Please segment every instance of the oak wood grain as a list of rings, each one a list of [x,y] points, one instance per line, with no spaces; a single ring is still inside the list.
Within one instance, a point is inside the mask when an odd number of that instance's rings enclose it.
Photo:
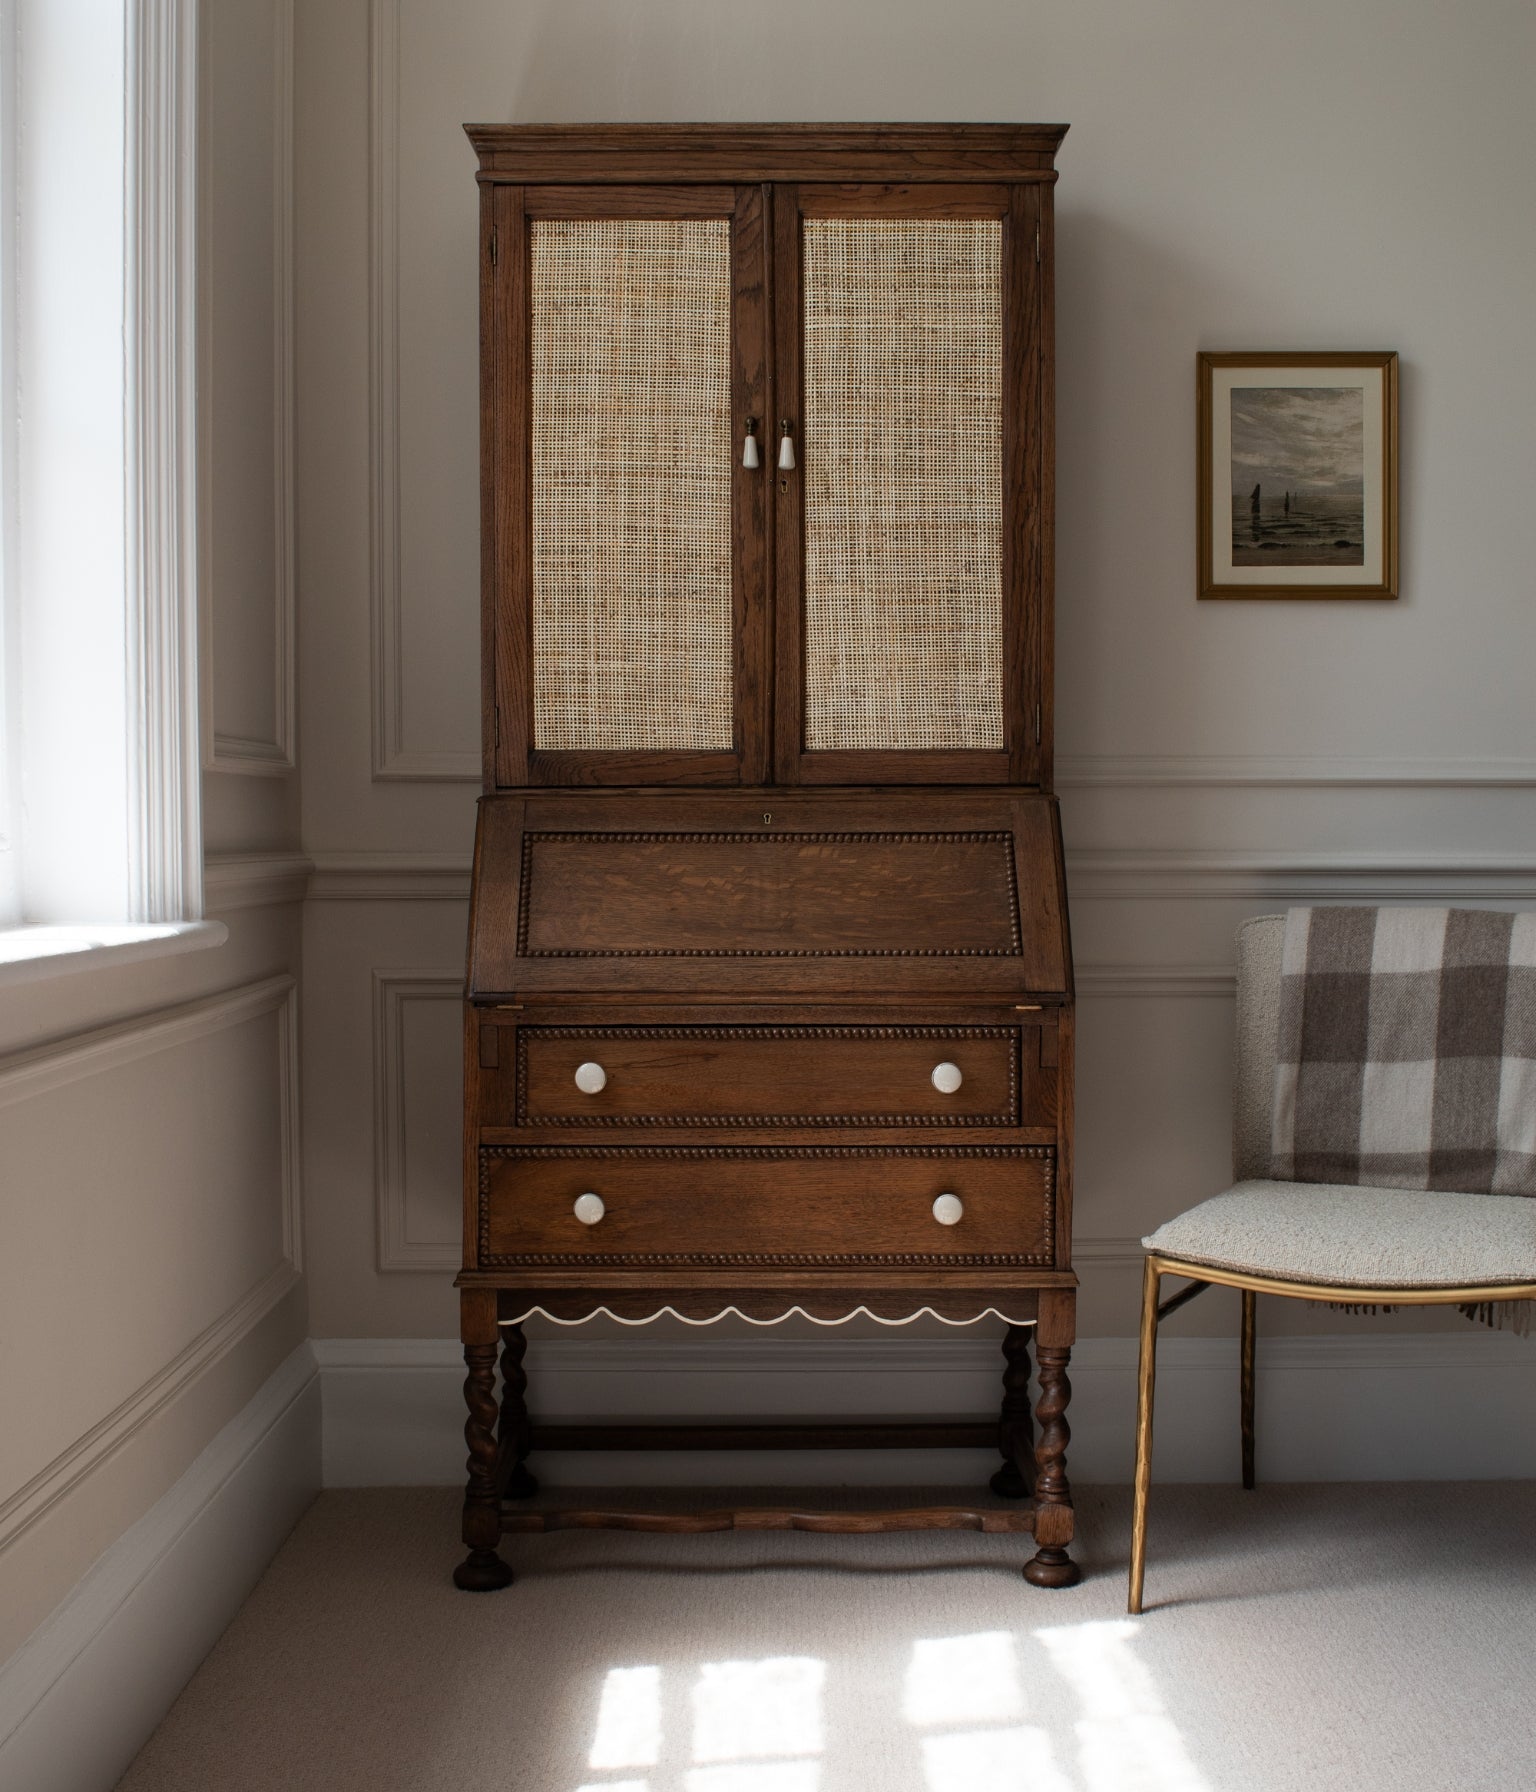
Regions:
[[[728,997],[771,992],[863,997],[900,988],[913,995],[1032,996],[1066,991],[1069,971],[1054,800],[1034,796],[796,792],[737,795],[547,797],[528,803],[521,864],[495,872],[503,888],[517,885],[516,908],[501,901],[475,904],[470,991],[479,1000],[622,992]],[[491,825],[500,798],[490,798],[481,829]]]
[[[522,1028],[511,1122],[519,1126],[558,1125],[814,1125],[820,1120],[845,1124],[1014,1126],[1021,1123],[1027,1093],[1031,1120],[1040,1124],[1041,1080],[1034,1064],[1026,1081],[1017,1028],[750,1027]],[[608,1080],[600,1092],[585,1094],[574,1081],[577,1066],[600,1062]],[[959,1089],[947,1094],[934,1087],[933,1072],[939,1063],[954,1063],[964,1077]]]
[[[481,181],[568,182],[782,182],[799,180],[985,182],[1050,179],[1055,153],[1068,129],[1067,125],[989,124],[970,125],[845,123],[797,125],[726,124],[466,125],[465,130],[479,157]]]
[[[616,1141],[600,1145],[481,1147],[478,1261],[482,1267],[625,1264],[650,1267],[688,1262],[717,1267],[945,1266],[1049,1266],[1054,1262],[1053,1152],[1043,1147],[962,1145],[672,1145]],[[957,1224],[941,1224],[932,1211],[935,1199],[946,1192],[959,1196],[964,1213]],[[583,1224],[573,1212],[578,1197],[591,1191],[607,1208],[597,1224]]]

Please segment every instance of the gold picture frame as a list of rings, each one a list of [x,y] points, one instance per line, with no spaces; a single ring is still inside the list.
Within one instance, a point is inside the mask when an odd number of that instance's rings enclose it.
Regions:
[[[1197,523],[1199,599],[1395,599],[1398,595],[1398,358],[1395,352],[1308,352],[1200,353],[1197,358]]]

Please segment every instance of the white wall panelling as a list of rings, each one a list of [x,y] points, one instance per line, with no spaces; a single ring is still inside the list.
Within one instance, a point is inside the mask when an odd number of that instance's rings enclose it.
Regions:
[[[1210,899],[1250,905],[1331,902],[1529,903],[1536,900],[1536,854],[1504,850],[1496,853],[1325,851],[1194,851],[1153,847],[1068,849],[1068,889],[1074,905],[1098,901]],[[352,853],[317,850],[311,854],[314,870],[307,894],[313,901],[468,901],[470,875],[469,854],[431,854],[408,851]],[[1093,966],[1079,965],[1078,977],[1095,974]]]
[[[1472,903],[1536,901],[1536,854],[1505,850],[1496,853],[1416,851],[1373,853],[1366,851],[1193,851],[1133,848],[1084,850],[1067,854],[1069,892],[1074,902],[1113,900],[1214,900],[1285,905],[1338,902],[1382,904],[1395,902]]]
[[[455,1274],[461,1262],[462,973],[376,969],[373,974],[374,1164],[378,1267],[385,1271],[410,1270]]]
[[[409,851],[356,853],[321,851],[314,853],[314,872],[307,895],[314,901],[467,902],[470,894],[470,857],[466,854],[432,854]]]
[[[263,852],[210,854],[205,862],[205,901],[210,912],[217,914],[235,910],[297,903],[304,900],[314,862],[300,851],[276,850]]]
[[[1086,965],[1075,966],[1074,981],[1078,998],[1132,996],[1146,998],[1199,996],[1230,1000],[1235,996],[1235,972],[1202,966]]]
[[[1149,755],[1078,755],[1059,756],[1055,767],[1058,790],[1100,787],[1284,787],[1316,789],[1353,785],[1362,787],[1493,788],[1536,786],[1536,761],[1515,759],[1466,759],[1426,760],[1316,756],[1207,755],[1176,757]]]
[[[316,1389],[261,1417],[250,1396],[304,1336],[296,981],[306,860],[297,848],[297,780],[200,777],[202,771],[291,769],[296,729],[290,275],[293,0],[146,0],[139,5],[22,0],[30,70],[47,89],[28,122],[27,273],[17,307],[33,320],[25,413],[46,474],[30,469],[28,661],[43,673],[27,728],[55,783],[33,782],[27,808],[61,866],[29,894],[30,911],[88,926],[130,913],[197,915],[206,895],[231,919],[198,924],[162,956],[158,940],[106,945],[89,966],[49,964],[0,1007],[0,1655],[23,1648],[0,1678],[0,1783],[45,1792],[106,1788],[238,1603],[316,1480]],[[188,1503],[174,1483],[215,1439],[233,1450]],[[124,791],[129,758],[148,795],[131,817]],[[114,866],[111,879],[83,864],[91,845]],[[80,1596],[58,1605],[104,1549]],[[81,278],[118,261],[126,279]],[[220,848],[204,888],[204,846]],[[40,350],[57,333],[58,363]]]
[[[313,1354],[306,1344],[293,1352],[151,1509],[109,1547],[50,1618],[0,1670],[0,1784],[30,1792],[109,1792],[238,1608],[319,1485],[321,1400]]]
[[[1058,763],[1080,993],[1076,1227],[1086,1335],[1133,1333],[1139,1233],[1222,1182],[1229,1161],[1233,932],[1246,916],[1308,901],[1536,904],[1536,719],[1528,689],[1536,632],[1523,547],[1505,525],[1531,486],[1536,353],[1518,297],[1536,284],[1536,220],[1514,172],[1536,156],[1536,120],[1522,81],[1536,26],[1507,7],[1482,31],[1424,0],[1360,0],[1321,67],[1292,24],[1253,0],[1213,30],[1214,0],[1126,20],[1113,5],[889,0],[873,40],[854,0],[779,0],[771,15],[688,0],[562,6],[558,0],[341,0],[299,13],[296,100],[306,627],[304,845],[315,866],[307,888],[310,1149],[317,1176],[311,1307],[321,1333],[422,1335],[452,1326],[447,1192],[459,1176],[443,1091],[421,1048],[454,1006],[446,995],[399,1004],[393,1045],[374,1012],[378,966],[458,967],[468,882],[477,721],[475,190],[463,119],[1029,117],[1070,118],[1058,190]],[[1195,351],[1383,345],[1403,356],[1403,596],[1397,604],[1197,604],[1189,532]],[[1276,1328],[1349,1327],[1305,1311],[1275,1314]],[[1191,1332],[1232,1323],[1215,1302],[1192,1309]],[[1423,118],[1477,118],[1477,128],[1425,133]],[[1258,54],[1275,78],[1256,91],[1247,77]]]
[[[250,319],[223,316],[211,287],[219,265],[210,254],[200,282],[201,469],[204,533],[200,564],[203,765],[210,771],[285,776],[296,766],[297,673],[294,408],[293,157],[294,0],[262,0],[258,4],[214,9],[205,22],[205,35],[228,33],[216,48],[231,66],[242,64],[241,29],[266,38],[271,70],[270,108],[264,111],[254,95],[226,95],[223,115],[203,122],[204,145],[215,128],[237,132],[243,121],[257,141],[241,141],[208,162],[203,191],[203,228],[217,247],[229,248],[219,227],[240,234],[239,270],[253,272],[244,257],[266,251],[270,267],[270,381],[250,347]],[[271,446],[270,503],[257,513],[236,493],[225,506],[228,475],[216,478],[215,443],[219,428],[235,426]],[[245,195],[217,184],[233,180],[237,167],[250,178],[270,176],[269,233],[259,232]],[[223,725],[220,696],[245,712],[239,727]],[[259,426],[231,401],[235,394],[265,409]],[[243,532],[252,527],[266,532],[260,553],[252,552]],[[252,291],[239,288],[228,295],[229,304],[254,304]],[[246,689],[253,677],[265,688],[264,668],[270,668],[270,688]],[[260,568],[261,587],[243,589]],[[266,638],[260,647],[251,639],[252,631]],[[220,532],[228,525],[227,551]],[[260,393],[245,390],[256,379]]]
[[[212,1365],[236,1346],[295,1285],[302,1270],[297,1062],[297,1005],[294,979],[285,974],[7,1058],[0,1066],[0,1108],[24,1108],[24,1121],[40,1111],[32,1105],[54,1092],[90,1082],[98,1092],[82,1107],[77,1097],[71,1111],[91,1115],[99,1128],[114,1110],[102,1095],[102,1081],[155,1055],[165,1076],[173,1075],[174,1053],[273,1017],[275,1062],[255,1100],[270,1090],[274,1105],[277,1187],[266,1195],[277,1212],[268,1264],[150,1374],[14,1485],[7,1473],[0,1505],[0,1548],[4,1548]],[[108,1228],[98,1223],[63,1246],[73,1263],[75,1298],[101,1300],[104,1321],[113,1304],[106,1292],[120,1275],[132,1275],[129,1263],[99,1261]],[[89,1188],[53,1190],[53,1205],[64,1208],[66,1192],[78,1215],[108,1193],[131,1201],[136,1190],[128,1182],[120,1192],[104,1167],[113,1157],[114,1138],[97,1136],[89,1122],[79,1126],[77,1143],[104,1165]],[[32,1289],[60,1247],[29,1229],[25,1212],[12,1211],[6,1225],[17,1246],[12,1261]],[[60,1143],[42,1155],[56,1160],[61,1178],[80,1174],[83,1159]],[[15,1461],[26,1468],[23,1442],[36,1456],[38,1426],[14,1425]],[[253,1235],[242,1246],[258,1256],[268,1220],[258,1213],[244,1229]],[[77,1392],[55,1417],[66,1428],[74,1426],[82,1404]],[[72,1353],[58,1349],[52,1360],[52,1372],[80,1373]],[[215,1209],[212,1189],[168,1190]],[[5,1300],[18,1324],[25,1319],[19,1282]],[[215,1076],[209,1086],[237,1111],[232,1091]],[[21,1134],[12,1131],[11,1164],[25,1156]],[[161,1254],[152,1239],[138,1239],[137,1254]],[[240,1267],[220,1264],[218,1275],[238,1279]],[[39,1367],[32,1347],[27,1394]],[[82,1339],[93,1356],[98,1352],[88,1329]],[[253,1067],[242,1060],[238,1074],[249,1077]],[[91,1391],[110,1378],[95,1373]],[[40,1247],[30,1261],[26,1250],[34,1241]],[[21,1340],[9,1345],[21,1357]]]
[[[369,262],[371,567],[372,759],[374,779],[478,782],[482,774],[478,749],[407,744],[407,596],[402,555],[402,446],[400,244],[400,109],[401,105],[400,0],[369,0],[370,109],[369,116],[369,176],[370,258]],[[473,585],[462,594],[471,614],[472,634],[479,639],[473,619],[478,589]],[[472,178],[466,163],[466,188]]]

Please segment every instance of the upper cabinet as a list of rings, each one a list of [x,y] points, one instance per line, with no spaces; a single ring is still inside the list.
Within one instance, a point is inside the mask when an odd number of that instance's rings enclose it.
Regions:
[[[486,788],[544,786],[1050,784],[1051,186],[1059,127],[634,127],[470,127],[481,160]]]

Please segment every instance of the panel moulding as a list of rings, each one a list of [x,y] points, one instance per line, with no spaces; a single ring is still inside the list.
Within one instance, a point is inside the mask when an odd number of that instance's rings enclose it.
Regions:
[[[374,969],[373,978],[374,1197],[378,1268],[385,1272],[456,1272],[460,1265],[460,1241],[457,1235],[444,1242],[412,1237],[407,1161],[407,1100],[405,1046],[406,1007],[413,1003],[448,1001],[457,1009],[464,996],[463,974],[440,970]]]
[[[404,739],[404,667],[400,531],[401,482],[400,463],[399,218],[400,0],[369,0],[369,288],[370,623],[372,776],[377,781],[480,782],[482,766],[477,752],[407,748]]]
[[[304,899],[313,867],[311,859],[299,851],[281,851],[209,855],[204,862],[205,906],[210,913],[226,914],[236,910],[301,903]]]
[[[273,415],[274,638],[274,728],[272,740],[239,736],[218,729],[214,708],[212,669],[212,581],[206,529],[200,564],[201,701],[204,718],[203,768],[216,772],[283,777],[296,770],[297,665],[294,417],[295,409],[293,238],[294,234],[293,139],[294,0],[277,0],[274,23],[275,37],[273,105]],[[207,363],[206,296],[200,294],[200,387],[212,390]],[[201,479],[205,490],[210,489],[206,446],[202,453]],[[209,434],[206,409],[200,419],[200,435],[206,445]]]
[[[1536,901],[1536,854],[1413,853],[1379,854],[1093,848],[1067,852],[1068,886],[1072,902],[1204,898],[1285,906],[1305,902],[1484,901]],[[470,880],[470,855],[393,852],[350,853],[317,851],[308,896],[326,901],[468,901]],[[1096,975],[1094,967],[1078,965],[1078,980]],[[1114,974],[1106,965],[1097,974]]]
[[[1536,788],[1536,761],[1508,758],[1415,759],[1388,757],[1241,755],[1190,755],[1184,756],[1083,754],[1058,757],[1056,782],[1058,790],[1096,788],[1392,788]]]
[[[146,1055],[179,1047],[268,1015],[275,1015],[280,1139],[282,1248],[280,1261],[165,1365],[0,1504],[0,1550],[9,1546],[43,1514],[97,1468],[198,1377],[240,1343],[301,1279],[302,1263],[297,993],[294,978],[282,975],[0,1060],[0,1107],[118,1068]]]
[[[304,1343],[288,1357],[160,1498],[98,1557],[75,1587],[0,1670],[0,1782],[41,1792],[71,1792],[114,1784],[229,1622],[317,1489],[320,1452],[320,1389],[312,1350]]]

